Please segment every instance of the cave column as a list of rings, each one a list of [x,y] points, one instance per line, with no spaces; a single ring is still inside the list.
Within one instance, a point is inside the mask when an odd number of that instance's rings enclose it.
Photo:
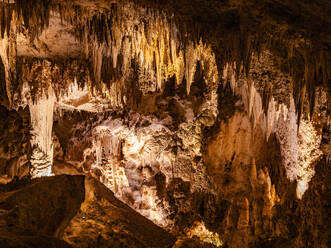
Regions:
[[[49,87],[46,93],[42,94],[42,96],[34,102],[29,103],[31,123],[31,139],[32,153],[30,161],[31,165],[30,173],[33,178],[37,177],[48,176],[52,176],[53,152],[52,132],[53,120],[53,115],[55,99],[55,96],[51,87]]]
[[[4,33],[2,38],[0,33],[0,58],[2,61],[5,71],[5,77],[6,91],[9,103],[9,107],[12,107],[13,101],[13,94],[14,88],[13,84],[16,80],[16,65],[17,47],[16,38],[17,40],[16,23],[17,20],[15,12],[13,12],[9,30],[5,29]],[[6,7],[3,11],[7,11]]]

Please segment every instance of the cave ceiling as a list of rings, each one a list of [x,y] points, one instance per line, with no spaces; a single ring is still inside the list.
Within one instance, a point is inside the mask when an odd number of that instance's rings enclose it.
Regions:
[[[252,54],[259,54],[266,49],[271,51],[282,70],[288,72],[293,77],[294,85],[295,102],[301,114],[306,97],[310,104],[310,113],[313,108],[315,93],[315,85],[321,85],[330,88],[330,49],[331,45],[330,18],[330,5],[328,1],[197,1],[131,1],[53,1],[2,1],[1,26],[1,37],[10,36],[10,26],[15,25],[16,52],[16,57],[48,58],[52,59],[75,58],[93,60],[86,53],[86,43],[103,43],[107,46],[115,34],[112,25],[123,8],[129,8],[133,15],[141,15],[141,20],[146,27],[150,22],[142,12],[141,7],[145,11],[159,15],[176,25],[179,40],[184,48],[189,43],[198,44],[200,40],[213,50],[218,68],[221,72],[226,63],[236,63],[237,74],[241,71],[248,73]],[[95,84],[101,81],[100,77],[96,76]],[[13,89],[6,89],[10,96]]]

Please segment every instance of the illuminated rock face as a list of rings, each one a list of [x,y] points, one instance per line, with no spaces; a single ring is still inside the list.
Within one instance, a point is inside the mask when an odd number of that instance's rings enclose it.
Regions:
[[[284,193],[279,187],[273,171],[276,165],[286,172],[281,177],[286,183],[298,181],[295,197],[301,198],[307,189],[300,186],[307,186],[313,174],[313,163],[318,161],[320,138],[312,122],[302,120],[299,131],[297,131],[296,115],[290,93],[286,96],[276,96],[270,100],[268,111],[263,111],[262,98],[258,90],[258,85],[248,87],[244,77],[232,83],[233,89],[229,88],[229,96],[224,94],[223,98],[231,97],[237,100],[231,108],[231,117],[227,117],[222,123],[219,130],[209,139],[203,135],[202,129],[213,123],[214,113],[225,116],[227,105],[221,105],[217,108],[205,106],[218,106],[212,91],[196,108],[190,95],[180,99],[178,95],[172,96],[164,96],[160,102],[153,101],[149,103],[154,112],[146,114],[130,111],[124,115],[120,112],[109,114],[97,113],[89,120],[82,121],[73,126],[71,139],[65,147],[66,154],[63,160],[68,161],[84,171],[92,174],[114,192],[116,196],[123,200],[140,213],[159,225],[175,232],[177,226],[170,217],[175,205],[175,210],[186,214],[195,207],[188,199],[188,194],[176,188],[172,191],[173,183],[188,182],[188,192],[194,194],[202,190],[204,194],[221,195],[228,205],[223,217],[219,224],[223,229],[220,241],[240,246],[246,245],[251,235],[259,236],[264,234],[273,235],[274,231],[273,208],[282,205],[281,198]],[[304,145],[313,139],[315,146]],[[202,141],[207,138],[206,147],[202,147]],[[164,112],[160,119],[158,108]],[[177,119],[182,122],[178,125],[174,125]],[[228,72],[229,81],[234,77]],[[196,89],[193,84],[192,95]],[[306,162],[307,156],[312,160]],[[205,221],[210,225],[210,219]],[[138,106],[144,107],[144,103]],[[281,104],[277,103],[280,98]]]
[[[54,100],[55,100],[53,95],[50,95],[47,99],[45,95],[44,98],[40,99],[35,103],[31,103],[31,105],[29,105],[31,118],[31,128],[32,126],[31,135],[31,145],[33,150],[31,157],[31,164],[32,168],[31,173],[32,177],[52,176],[53,153],[52,130],[53,122]]]
[[[113,190],[117,197],[125,201],[142,214],[161,226],[169,227],[173,221],[169,218],[170,210],[166,205],[168,204],[160,187],[166,187],[174,177],[181,177],[192,182],[192,187],[197,187],[206,190],[208,184],[205,178],[199,178],[198,176],[208,177],[204,172],[197,172],[197,176],[191,171],[195,169],[200,170],[199,163],[190,165],[191,156],[197,156],[201,154],[200,146],[192,142],[192,135],[197,135],[196,139],[199,140],[200,132],[195,130],[187,130],[181,127],[178,132],[169,130],[169,117],[162,120],[147,117],[132,113],[123,119],[121,118],[113,119],[99,114],[100,122],[90,131],[85,128],[89,122],[79,124],[74,128],[73,133],[85,133],[85,140],[80,140],[79,136],[75,136],[70,140],[69,144],[66,148],[69,152],[66,160],[73,160],[78,157],[84,158],[83,161],[75,162],[86,171],[91,173],[98,178],[109,188]],[[187,150],[181,152],[182,156],[177,158],[173,150],[176,146],[174,142],[176,137],[182,142],[187,143]],[[85,142],[90,139],[91,146],[81,150],[80,154],[73,155]],[[129,120],[129,123],[123,123]],[[185,168],[188,164],[189,168]]]
[[[117,18],[110,18],[111,28],[105,30],[105,37],[100,41],[97,37],[89,36],[85,42],[93,61],[93,71],[96,81],[101,82],[121,78],[127,79],[132,70],[132,62],[136,62],[137,78],[141,90],[143,94],[162,90],[165,82],[174,76],[177,85],[181,84],[185,76],[186,82],[186,90],[188,94],[195,75],[197,61],[200,62],[204,72],[204,78],[208,84],[215,84],[218,80],[218,71],[216,65],[215,57],[210,47],[201,41],[197,42],[189,42],[183,46],[183,38],[178,27],[162,12],[149,12],[148,9],[138,7],[131,4],[127,4],[113,9],[112,14]],[[117,75],[110,72],[118,70]],[[105,69],[107,73],[102,73]]]
[[[260,152],[264,153],[263,146],[266,145],[271,134],[275,134],[279,143],[282,157],[282,162],[286,170],[286,176],[290,181],[297,180],[297,195],[300,199],[308,187],[308,183],[315,172],[313,168],[315,162],[319,159],[322,154],[320,149],[321,137],[314,125],[314,121],[305,120],[301,119],[302,125],[298,128],[297,114],[295,109],[293,97],[290,91],[281,93],[279,96],[275,90],[275,99],[273,95],[267,104],[267,111],[263,110],[262,95],[256,90],[260,87],[259,83],[267,79],[262,77],[264,71],[268,70],[271,62],[267,52],[263,57],[264,68],[255,62],[252,67],[251,87],[244,78],[236,82],[233,75],[234,71],[231,67],[227,67],[223,76],[226,82],[228,81],[234,94],[240,96],[245,112],[240,114],[237,111],[222,130],[220,144],[218,144],[220,152],[218,156],[221,164],[225,164],[231,160],[238,163],[238,160],[245,164],[249,164],[252,158],[258,158],[262,160]],[[276,85],[280,82],[286,83],[286,76],[278,71]]]

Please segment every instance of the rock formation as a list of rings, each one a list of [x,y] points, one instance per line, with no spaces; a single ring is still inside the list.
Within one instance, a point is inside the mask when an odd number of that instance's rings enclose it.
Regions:
[[[331,31],[330,4],[326,1],[227,1],[197,0],[190,1],[108,0],[55,0],[41,1],[24,0],[0,1],[0,216],[0,247],[287,247],[330,247],[328,212],[330,195],[331,127]]]

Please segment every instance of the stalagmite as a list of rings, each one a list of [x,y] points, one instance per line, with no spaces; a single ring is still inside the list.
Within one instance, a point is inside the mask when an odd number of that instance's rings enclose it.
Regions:
[[[255,160],[253,157],[251,164],[250,173],[250,178],[251,186],[254,187],[255,187],[255,185],[257,181],[257,172]]]
[[[248,227],[249,225],[249,201],[246,197],[242,199],[241,199],[240,203],[239,215],[237,224],[237,228],[240,230],[242,230]]]

